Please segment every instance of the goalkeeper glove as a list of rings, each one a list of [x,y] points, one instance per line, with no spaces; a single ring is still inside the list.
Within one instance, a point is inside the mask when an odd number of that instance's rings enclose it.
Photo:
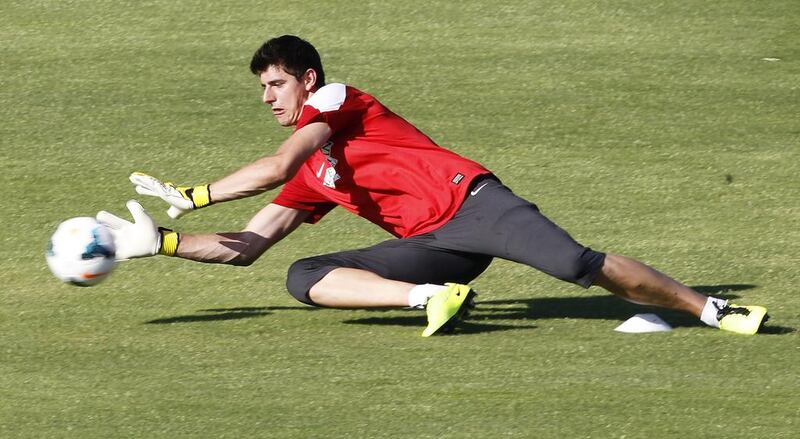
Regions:
[[[149,175],[135,171],[129,178],[132,183],[137,186],[135,188],[138,194],[158,197],[170,204],[167,214],[173,219],[177,219],[189,211],[207,206],[212,203],[208,184],[191,187],[177,187],[171,183],[163,183],[159,180]]]
[[[126,205],[134,219],[133,223],[103,210],[96,215],[96,219],[102,224],[109,228],[112,234],[116,248],[116,260],[124,260],[161,254],[172,256],[176,253],[179,242],[179,234],[168,229],[158,227],[150,216],[145,212],[143,207],[137,201],[131,200]]]

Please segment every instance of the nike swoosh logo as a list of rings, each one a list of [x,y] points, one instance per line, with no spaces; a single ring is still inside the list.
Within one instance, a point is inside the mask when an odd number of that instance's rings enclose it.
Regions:
[[[470,195],[473,196],[477,194],[480,190],[488,184],[489,183],[485,183],[482,185],[470,192]]]

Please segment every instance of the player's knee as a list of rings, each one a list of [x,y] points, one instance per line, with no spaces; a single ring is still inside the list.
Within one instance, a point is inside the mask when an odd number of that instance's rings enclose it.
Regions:
[[[552,275],[560,280],[572,283],[577,283],[577,281],[581,276],[584,269],[583,265],[579,259],[566,259],[561,261],[559,265]]]
[[[558,265],[558,269],[552,274],[558,279],[579,285],[585,288],[590,287],[594,279],[602,268],[605,257],[603,253],[597,252],[586,247],[582,252],[563,258]]]
[[[315,262],[314,258],[305,258],[295,262],[289,267],[287,276],[286,285],[288,291],[292,297],[301,302],[310,305],[315,305],[309,296],[309,291],[314,284],[320,280],[316,278],[320,265]]]

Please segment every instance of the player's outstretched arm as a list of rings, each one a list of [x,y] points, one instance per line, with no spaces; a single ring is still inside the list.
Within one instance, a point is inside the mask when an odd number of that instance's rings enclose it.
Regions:
[[[105,211],[97,213],[97,220],[110,229],[115,241],[117,260],[124,260],[151,256],[159,254],[180,257],[201,262],[230,264],[235,265],[249,265],[257,259],[268,249],[297,228],[309,216],[308,212],[272,204],[266,206],[254,216],[243,231],[237,232],[196,235],[178,233],[168,229],[158,227],[138,202],[131,200],[126,204],[134,220],[132,222]]]
[[[272,246],[296,229],[308,216],[309,212],[285,207],[275,204],[268,204],[254,216],[242,231],[210,234],[187,234],[179,233],[175,256],[196,261],[210,263],[221,263],[235,265],[250,265]]]
[[[282,144],[274,155],[264,157],[211,184],[211,191],[215,202],[232,200],[251,196],[259,194],[279,186],[291,179],[310,155],[325,144],[332,134],[330,126],[324,122],[314,122],[303,127],[296,131]]]
[[[193,210],[216,203],[243,198],[259,194],[279,186],[291,179],[306,159],[326,142],[332,133],[328,123],[316,122],[307,125],[296,131],[281,145],[276,154],[262,158],[213,183],[194,186],[176,186],[171,183],[164,183],[155,177],[136,171],[129,177],[137,192],[144,195],[159,197],[170,205],[167,213],[172,218],[177,218]]]

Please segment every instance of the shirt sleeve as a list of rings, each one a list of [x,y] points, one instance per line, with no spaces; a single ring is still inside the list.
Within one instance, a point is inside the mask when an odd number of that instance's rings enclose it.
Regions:
[[[310,214],[305,220],[306,223],[315,224],[336,206],[336,204],[328,200],[308,186],[305,182],[301,170],[288,182],[284,185],[282,190],[272,202],[273,203],[285,207],[310,212]]]
[[[365,102],[359,98],[358,93],[353,89],[337,82],[320,88],[304,105],[299,121],[296,125],[297,130],[308,124],[321,121],[327,123],[334,133],[360,122],[367,108]]]

